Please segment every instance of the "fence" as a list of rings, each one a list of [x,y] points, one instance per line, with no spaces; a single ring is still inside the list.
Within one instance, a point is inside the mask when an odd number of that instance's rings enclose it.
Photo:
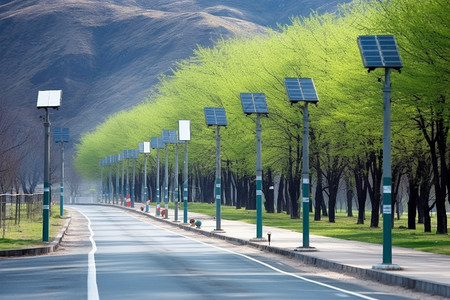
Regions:
[[[5,238],[6,231],[10,230],[15,226],[20,229],[21,222],[33,223],[42,219],[42,214],[43,194],[0,194],[0,226],[2,233],[2,238]]]

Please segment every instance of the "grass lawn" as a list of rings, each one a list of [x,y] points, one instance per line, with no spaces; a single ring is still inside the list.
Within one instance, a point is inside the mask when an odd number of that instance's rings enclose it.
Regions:
[[[314,221],[314,215],[310,213],[310,233],[316,235],[366,242],[382,244],[382,216],[380,215],[379,228],[370,228],[371,211],[366,211],[366,217],[365,224],[357,224],[357,213],[355,210],[352,217],[347,217],[346,212],[338,212],[336,215],[336,223],[329,223],[328,217],[324,217],[319,221]],[[434,253],[450,255],[450,235],[439,235],[435,234],[436,228],[436,219],[434,215],[432,218],[432,233],[424,233],[424,228],[423,224],[416,224],[416,230],[407,229],[407,216],[403,215],[400,220],[394,219],[394,227],[392,231],[392,245]],[[302,231],[302,219],[292,219],[285,213],[277,213],[271,214],[263,212],[263,225],[287,229],[300,232]],[[223,219],[243,221],[249,223],[256,224],[256,210],[237,209],[233,207],[221,205],[221,215]],[[189,203],[188,207],[189,211],[215,216],[216,204],[193,203]]]
[[[48,243],[43,243],[42,240],[43,230],[42,215],[39,220],[33,222],[29,221],[24,218],[21,221],[19,225],[15,225],[13,221],[8,220],[5,229],[5,238],[1,238],[3,233],[3,227],[0,228],[0,250],[15,249],[45,245]],[[53,241],[53,240],[63,225],[65,220],[59,216],[59,205],[52,205],[52,214],[50,218],[50,222],[49,241]]]

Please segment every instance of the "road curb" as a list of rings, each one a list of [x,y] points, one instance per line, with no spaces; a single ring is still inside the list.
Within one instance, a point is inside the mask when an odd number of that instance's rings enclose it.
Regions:
[[[203,235],[243,245],[247,245],[258,249],[285,256],[297,259],[307,264],[315,266],[320,268],[347,274],[355,277],[373,280],[384,284],[406,288],[429,294],[450,298],[450,285],[442,284],[430,281],[410,278],[395,273],[396,271],[386,271],[360,268],[339,263],[319,258],[292,250],[275,247],[245,240],[239,238],[226,236],[218,233],[203,230],[200,228],[192,227],[188,224],[180,223],[176,223],[169,219],[154,216],[148,213],[136,210],[135,209],[121,206],[115,206],[128,211],[133,212],[173,226],[181,228],[188,231],[194,231]]]
[[[7,257],[30,256],[34,256],[46,254],[51,253],[57,250],[70,224],[71,220],[71,216],[69,215],[66,220],[62,228],[57,235],[54,240],[47,245],[43,246],[34,247],[28,248],[14,249],[4,250],[0,250],[0,257]]]

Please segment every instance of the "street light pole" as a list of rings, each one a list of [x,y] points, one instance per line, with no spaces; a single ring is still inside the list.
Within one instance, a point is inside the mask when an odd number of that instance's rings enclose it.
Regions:
[[[308,102],[305,102],[303,116],[303,148],[302,181],[302,192],[303,226],[303,248],[309,248],[309,145],[308,141],[309,125],[309,121]]]
[[[123,152],[122,154],[122,161],[121,178],[121,197],[123,202],[121,203],[124,205],[126,205],[125,200],[126,195],[125,186],[125,182],[124,184],[125,178],[124,174],[125,162],[125,156]]]
[[[50,205],[49,207],[50,197],[50,189],[49,174],[50,172],[49,168],[50,154],[50,124],[48,108],[45,106],[44,137],[44,188],[43,211],[43,242],[49,242],[49,217],[50,213],[49,211]]]
[[[131,190],[131,207],[134,208],[135,200],[135,179],[136,160],[137,159],[133,158],[133,174]]]
[[[49,242],[49,227],[50,205],[50,165],[49,167],[50,159],[50,129],[49,108],[57,108],[61,105],[62,91],[60,90],[52,90],[48,91],[38,91],[37,106],[38,109],[43,108],[45,109],[44,132],[44,188],[43,211],[43,242]]]
[[[61,175],[60,194],[60,216],[62,217],[64,214],[63,210],[64,202],[64,166],[65,162],[64,157],[64,142],[61,142]]]
[[[157,199],[156,212],[156,216],[159,216],[160,214],[160,204],[161,200],[160,189],[160,157],[159,148],[157,148],[157,166],[156,185],[156,195]]]
[[[392,196],[391,191],[392,187],[391,166],[391,135],[390,98],[391,94],[390,71],[391,68],[400,71],[403,66],[395,37],[392,35],[369,35],[367,36],[358,36],[357,41],[364,66],[369,72],[378,68],[385,68],[385,76],[384,85],[382,89],[383,93],[383,177],[382,181],[383,187],[382,207],[383,217],[383,257],[381,265],[377,264],[371,268],[378,269],[399,270],[401,267],[392,263]]]
[[[178,161],[178,139],[176,144],[175,142],[175,166],[174,185],[174,191],[175,195],[174,200],[175,203],[174,220],[176,223],[178,220],[178,205],[179,201],[178,174],[179,170]]]
[[[184,142],[184,166],[183,187],[183,200],[184,214],[183,223],[187,224],[188,222],[188,142],[186,139]]]
[[[216,125],[216,171],[215,178],[216,176],[215,185],[215,191],[216,213],[216,225],[215,232],[223,233],[224,232],[221,227],[221,170],[220,147],[220,126],[227,126],[227,121],[225,112],[224,108],[209,107],[205,107],[204,110],[206,125],[211,126]]]
[[[262,239],[262,169],[261,136],[261,129],[260,114],[257,114],[256,123],[256,138],[257,142],[256,147],[257,156],[256,167],[256,209],[257,219],[256,217],[257,226],[256,239]]]
[[[144,153],[144,200],[146,204],[145,208],[145,212],[149,212],[149,205],[147,201],[148,198],[147,193],[147,153]]]
[[[220,127],[218,124],[216,127],[216,182],[215,189],[216,211],[216,231],[221,231],[221,168],[220,147]]]
[[[165,213],[164,218],[167,219],[168,217],[168,147],[166,142],[165,144],[165,164],[164,187],[164,197]]]
[[[117,158],[116,163],[117,161],[116,170],[116,184],[115,188],[116,194],[116,204],[119,205],[120,194],[119,177],[120,163],[122,159],[121,158],[121,154],[117,154],[116,156]]]
[[[113,186],[112,181],[112,161],[111,156],[108,156],[108,163],[109,171],[108,188],[108,204],[111,204],[113,196],[112,187]]]
[[[129,159],[127,156],[126,161],[126,178],[125,195],[126,199],[125,202],[125,206],[127,206],[128,199],[129,195],[129,163]],[[128,152],[127,155],[128,157]]]
[[[263,228],[262,211],[262,168],[261,123],[261,113],[267,116],[269,112],[267,106],[266,98],[264,93],[241,93],[240,96],[243,110],[246,115],[256,114],[256,238],[251,239],[251,241],[257,241],[261,242],[266,240],[262,235]]]
[[[392,264],[392,210],[391,187],[392,180],[391,175],[391,134],[390,130],[391,126],[390,97],[391,92],[390,75],[390,68],[385,68],[385,80],[383,90],[383,260],[383,264]]]
[[[312,78],[285,78],[284,83],[290,103],[297,103],[300,101],[304,102],[303,117],[303,123],[302,152],[303,159],[302,166],[302,205],[303,213],[302,211],[303,225],[303,246],[295,249],[295,251],[315,251],[315,248],[309,246],[309,219],[310,197],[309,166],[309,142],[308,138],[309,132],[309,118],[308,103],[316,103],[319,101],[313,80]]]
[[[183,198],[184,216],[183,220],[184,224],[188,224],[188,148],[187,144],[190,139],[190,120],[179,120],[179,131],[178,129],[179,140],[184,142],[184,161],[183,184]]]

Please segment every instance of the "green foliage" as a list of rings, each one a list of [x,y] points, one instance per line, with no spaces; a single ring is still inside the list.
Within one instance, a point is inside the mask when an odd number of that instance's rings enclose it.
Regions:
[[[263,167],[270,167],[277,172],[285,172],[292,162],[300,163],[294,152],[301,145],[302,129],[301,104],[290,107],[283,84],[284,77],[310,77],[314,79],[320,100],[318,104],[310,108],[310,123],[318,138],[312,146],[324,154],[350,158],[363,152],[381,149],[382,139],[382,84],[377,81],[384,76],[381,68],[369,73],[363,68],[356,41],[357,35],[376,34],[395,34],[399,45],[404,66],[401,76],[392,71],[392,124],[394,151],[393,160],[409,153],[421,143],[413,117],[418,110],[427,112],[426,117],[433,118],[432,109],[441,104],[436,100],[441,96],[448,97],[449,6],[448,1],[438,0],[421,1],[393,0],[387,1],[358,1],[342,6],[336,14],[312,14],[307,18],[293,18],[290,25],[280,26],[279,30],[249,39],[220,40],[214,48],[199,47],[192,57],[177,64],[170,76],[164,76],[143,103],[128,111],[121,112],[111,117],[93,132],[84,135],[77,146],[75,165],[82,175],[92,178],[99,177],[99,160],[108,155],[120,153],[124,149],[137,148],[137,143],[161,135],[161,129],[176,129],[179,119],[191,119],[192,140],[189,144],[189,164],[205,174],[213,172],[215,157],[215,128],[205,126],[203,108],[207,106],[225,107],[229,126],[222,130],[222,160],[231,161],[235,172],[253,174],[255,163],[255,116],[244,117],[238,95],[242,92],[265,92],[268,101],[269,117],[262,119]],[[448,103],[441,111],[448,120]]]

